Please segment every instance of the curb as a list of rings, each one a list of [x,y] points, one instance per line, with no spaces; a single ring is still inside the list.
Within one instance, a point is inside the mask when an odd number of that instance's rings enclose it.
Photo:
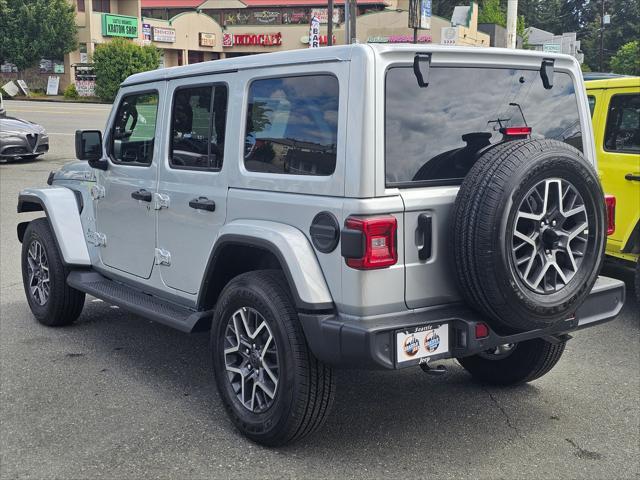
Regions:
[[[77,99],[69,100],[63,99],[65,98],[61,96],[41,97],[26,97],[22,96],[22,97],[5,98],[4,101],[9,102],[13,100],[18,101],[42,102],[55,103],[86,104],[107,105],[111,105],[111,103],[101,101],[96,99],[86,100],[81,100]]]

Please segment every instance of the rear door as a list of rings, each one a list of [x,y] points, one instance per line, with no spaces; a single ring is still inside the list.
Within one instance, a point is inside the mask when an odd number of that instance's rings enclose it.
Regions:
[[[207,80],[205,76],[196,83],[191,79],[178,80],[170,82],[167,97],[172,99],[166,117],[169,133],[161,164],[158,188],[158,200],[164,203],[158,212],[158,252],[160,256],[160,272],[164,283],[169,287],[191,294],[198,292],[210,253],[218,233],[226,218],[227,175],[224,164],[231,156],[232,142],[225,142],[230,79],[229,75],[215,75]]]
[[[612,248],[616,253],[623,249],[640,217],[640,95],[637,88],[628,87],[605,90],[602,96],[602,107],[605,111],[600,116],[605,125],[595,129],[598,163],[601,179],[605,193],[614,194],[617,200],[616,209],[616,230],[608,239],[608,248]]]
[[[451,212],[458,188],[483,149],[493,144],[506,140],[500,132],[501,127],[516,126],[531,126],[533,138],[550,138],[562,140],[582,150],[581,127],[573,81],[569,74],[556,71],[552,90],[544,89],[538,69],[430,66],[428,88],[420,87],[411,66],[407,64],[389,67],[386,72],[385,137],[385,173],[386,189],[397,188],[404,202],[405,302],[410,309],[451,302],[461,299],[455,281],[450,236]]]

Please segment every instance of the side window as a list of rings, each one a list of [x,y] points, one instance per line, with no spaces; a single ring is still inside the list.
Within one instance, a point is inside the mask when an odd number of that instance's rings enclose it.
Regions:
[[[314,75],[256,80],[250,84],[245,142],[244,163],[247,170],[257,172],[304,175],[328,176],[334,172],[336,164],[336,154],[339,84],[336,77],[329,75]]]
[[[591,95],[588,95],[588,102],[591,116],[593,117],[593,114],[595,109],[596,101],[596,97]]]
[[[632,153],[640,153],[640,95],[636,94],[621,94],[612,96],[609,106],[606,125],[604,146],[605,150]]]
[[[227,87],[223,85],[178,89],[174,96],[171,124],[171,141],[169,161],[172,168],[219,170],[222,166],[223,160],[227,105]]]
[[[126,95],[121,101],[117,111],[112,131],[110,145],[110,157],[114,163],[142,166],[147,166],[152,163],[155,137],[158,103],[158,92],[147,92],[139,94]]]

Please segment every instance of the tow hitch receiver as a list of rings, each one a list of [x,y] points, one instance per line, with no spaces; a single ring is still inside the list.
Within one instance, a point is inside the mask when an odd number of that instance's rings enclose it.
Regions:
[[[420,360],[419,365],[423,372],[430,375],[439,376],[443,375],[447,373],[447,367],[441,364],[439,365],[429,366],[430,361],[430,357],[425,357]]]

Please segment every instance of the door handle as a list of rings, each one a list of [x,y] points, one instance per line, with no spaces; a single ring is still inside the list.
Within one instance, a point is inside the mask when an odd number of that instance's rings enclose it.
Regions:
[[[637,174],[629,173],[625,175],[625,179],[631,181],[640,181],[640,174]]]
[[[215,211],[215,202],[203,196],[200,196],[189,201],[189,207],[199,210],[211,211],[211,212]]]
[[[134,199],[146,202],[151,202],[152,198],[152,193],[144,189],[140,189],[131,193],[131,197]]]
[[[423,213],[418,216],[418,229],[419,235],[422,239],[422,246],[418,250],[418,255],[419,259],[423,261],[427,260],[431,257],[432,253],[432,216]]]

